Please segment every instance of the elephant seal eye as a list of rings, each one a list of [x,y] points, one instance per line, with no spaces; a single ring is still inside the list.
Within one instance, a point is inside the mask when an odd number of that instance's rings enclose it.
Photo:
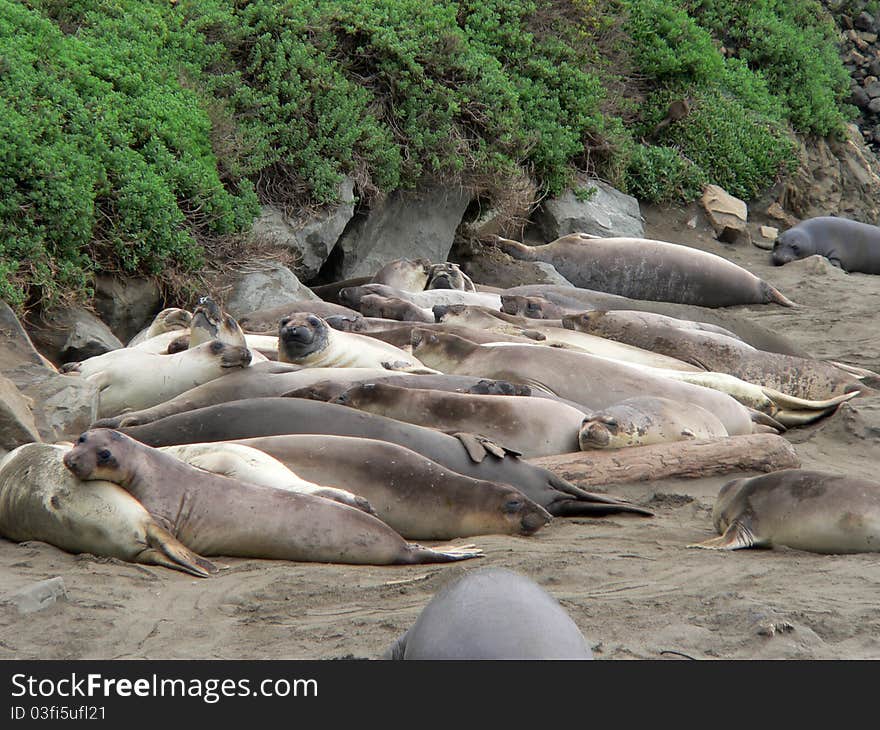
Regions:
[[[310,315],[307,319],[308,324],[312,326],[312,327],[316,327],[320,325],[320,320],[315,316],[314,315]]]
[[[106,461],[110,459],[112,455],[110,451],[106,449],[101,449],[97,455],[100,461]]]
[[[280,321],[280,326],[284,326],[289,323],[291,318],[289,317],[283,317]]]

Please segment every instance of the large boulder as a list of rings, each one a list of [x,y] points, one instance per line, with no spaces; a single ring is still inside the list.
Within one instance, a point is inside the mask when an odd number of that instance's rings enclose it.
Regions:
[[[333,281],[375,274],[384,264],[399,258],[425,258],[435,263],[446,261],[458,226],[471,198],[470,193],[464,189],[451,187],[437,187],[417,192],[396,191],[383,200],[373,204],[367,214],[356,216],[349,225],[332,252],[322,272],[322,280]]]
[[[26,320],[26,327],[32,341],[40,352],[57,365],[69,362],[81,361],[123,347],[123,343],[116,337],[107,325],[83,307],[74,306],[54,309]]]
[[[12,381],[0,374],[0,453],[14,449],[23,444],[39,441],[40,437],[29,403]]]
[[[7,374],[14,368],[22,365],[29,364],[45,368],[45,363],[31,341],[29,336],[13,311],[5,301],[0,300],[0,372]]]
[[[476,283],[505,289],[530,284],[549,284],[567,286],[574,286],[566,279],[550,264],[543,262],[532,262],[517,260],[493,246],[485,246],[474,250],[471,254],[458,258],[463,271]]]
[[[93,304],[100,317],[109,327],[117,338],[123,342],[127,342],[144,327],[149,325],[155,315],[163,307],[163,299],[161,291],[156,283],[149,279],[124,279],[114,275],[100,274],[95,278],[95,292]]]
[[[224,290],[225,310],[235,318],[260,310],[276,307],[286,303],[305,299],[318,301],[319,299],[309,288],[302,284],[292,271],[276,262],[268,260],[251,264],[251,270],[235,272],[227,275]]]
[[[572,233],[585,233],[603,237],[644,237],[644,227],[638,201],[633,197],[621,192],[599,180],[581,177],[574,188],[570,188],[557,197],[545,200],[535,217],[535,222],[548,242]],[[588,197],[580,192],[594,190]]]
[[[748,233],[746,224],[748,219],[748,209],[745,202],[731,195],[718,185],[710,184],[705,187],[701,200],[702,205],[709,221],[713,228],[717,239],[726,243],[733,243],[742,238],[748,238]]]
[[[46,368],[30,365],[23,365],[6,374],[29,401],[38,432],[43,441],[73,440],[97,419],[99,392],[98,386],[84,378],[72,375],[62,375]]]
[[[339,187],[339,202],[306,216],[291,218],[280,208],[274,205],[263,206],[261,214],[253,224],[252,232],[256,241],[294,251],[296,262],[294,270],[298,277],[307,282],[317,275],[354,213],[354,186],[351,178],[345,178]]]

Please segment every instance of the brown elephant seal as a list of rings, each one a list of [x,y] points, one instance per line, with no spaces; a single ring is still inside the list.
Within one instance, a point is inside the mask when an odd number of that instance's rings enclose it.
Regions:
[[[527,296],[506,294],[501,296],[501,311],[510,315],[542,320],[558,320],[576,310],[571,307],[565,307],[540,296]]]
[[[358,287],[372,283],[373,277],[372,276],[355,277],[343,280],[336,281],[325,284],[310,286],[311,291],[326,302],[349,307],[346,303],[340,299],[340,293],[343,289],[353,287]]]
[[[170,399],[196,386],[222,376],[234,370],[248,368],[252,356],[248,349],[212,340],[200,346],[170,355],[159,355],[130,348],[106,353],[114,357],[99,356],[80,363],[77,372],[83,377],[96,384],[99,389],[98,418],[115,416],[128,409],[144,409]]]
[[[365,295],[374,294],[382,296],[402,299],[424,309],[431,310],[433,306],[440,304],[468,304],[496,309],[500,309],[501,305],[500,295],[486,292],[475,292],[447,289],[434,289],[417,292],[407,291],[383,285],[370,283],[362,286],[345,288],[340,291],[339,298],[344,305],[359,310],[361,300]]]
[[[751,478],[736,479],[724,485],[717,496],[713,511],[714,526],[719,535],[688,547],[724,550],[781,545],[812,552],[832,554],[880,551],[880,482],[816,471],[789,469]]]
[[[869,274],[880,274],[880,226],[832,216],[821,216],[804,220],[781,233],[774,243],[771,256],[774,265],[783,265],[792,261],[815,255],[824,256],[835,266],[847,272],[857,272]]]
[[[383,659],[404,660],[539,660],[546,659],[591,660],[593,656],[588,643],[572,619],[557,601],[529,578],[503,568],[488,568],[469,572],[444,586],[421,612],[415,622],[384,654]]]
[[[705,409],[695,405],[658,397],[641,396],[628,399],[588,415],[583,421],[578,436],[580,449],[586,451],[593,449],[613,449],[694,439],[711,439],[727,437],[728,433],[719,419]]]
[[[411,345],[411,334],[414,329],[424,329],[458,336],[478,344],[486,344],[492,342],[506,342],[533,343],[535,340],[522,334],[514,334],[502,333],[485,329],[459,325],[442,323],[400,322],[396,328],[365,333],[369,337],[385,342],[399,348],[408,350]],[[684,368],[690,366],[683,364]]]
[[[244,333],[238,322],[230,315],[224,313],[218,304],[210,297],[201,297],[193,312],[190,328],[189,347],[194,347],[212,340],[219,340],[226,343],[243,347],[247,347]]]
[[[449,433],[467,432],[485,436],[527,458],[578,451],[578,431],[583,420],[583,412],[557,401],[501,395],[478,395],[403,388],[388,384],[365,383],[351,387],[335,399],[336,403],[390,418],[436,429]]]
[[[151,448],[117,431],[97,428],[82,434],[73,448],[64,455],[64,464],[77,478],[85,481],[101,479],[118,484],[144,505],[151,515],[187,546],[203,554],[299,561],[381,565],[446,562],[478,557],[483,553],[469,546],[437,550],[405,542],[401,536],[380,520],[360,510],[320,497],[246,483],[200,470],[156,449]]]
[[[235,443],[255,448],[277,459],[300,476],[317,483],[342,484],[369,502],[381,519],[406,538],[417,540],[443,540],[487,534],[508,534],[531,535],[550,521],[550,513],[509,485],[465,476],[449,469],[409,449],[385,441],[353,437],[303,434],[274,436],[241,440]]]
[[[532,396],[532,389],[527,386],[504,381],[476,378],[468,376],[426,375],[407,376],[402,374],[391,378],[380,377],[376,378],[365,378],[355,382],[335,378],[323,380],[307,386],[284,393],[284,397],[298,397],[329,402],[334,401],[348,389],[365,383],[390,384],[405,388],[480,395]]]
[[[427,289],[453,289],[473,292],[477,291],[476,287],[470,277],[462,271],[458,264],[449,262],[432,265],[428,282],[424,288]]]
[[[101,480],[83,484],[64,467],[63,458],[70,447],[37,443],[31,443],[13,450],[0,461],[0,536],[19,542],[38,540],[75,554],[86,553],[115,558],[129,562],[164,566],[200,577],[206,577],[217,570],[209,561],[194,553],[160,525],[137,500],[114,483]]]
[[[372,278],[372,283],[381,284],[408,291],[423,291],[431,274],[431,263],[427,259],[421,258],[413,260],[403,258],[392,261],[382,266]]]
[[[192,315],[189,311],[178,308],[166,308],[159,312],[149,326],[142,330],[137,334],[128,342],[127,346],[131,347],[156,336],[171,331],[182,331],[188,329],[191,323]]]
[[[574,351],[530,345],[480,346],[458,337],[416,329],[413,333],[413,350],[422,361],[448,374],[459,374],[513,381],[540,388],[592,410],[604,408],[627,398],[643,395],[665,397],[700,406],[714,413],[724,424],[730,435],[751,434],[753,429],[750,411],[727,394],[700,386],[646,373],[632,365]]]
[[[281,319],[279,329],[278,360],[308,368],[323,367],[373,367],[399,371],[430,373],[437,372],[426,367],[414,357],[401,349],[367,336],[335,330],[317,315],[305,313],[295,313]]]
[[[555,516],[598,515],[628,512],[650,516],[650,511],[614,497],[586,492],[551,472],[523,461],[487,439],[470,434],[447,435],[439,431],[359,411],[339,405],[300,398],[261,398],[231,402],[173,415],[148,424],[123,429],[133,438],[154,446],[200,442],[236,440],[266,436],[304,433],[349,436],[387,441],[410,449],[456,472],[482,480],[511,485]]]
[[[238,322],[245,332],[260,334],[277,334],[279,319],[297,312],[313,313],[325,318],[333,316],[343,316],[358,320],[361,316],[357,311],[340,305],[322,301],[308,300],[299,300],[282,305],[249,313],[238,318]]]
[[[428,323],[434,323],[434,316],[432,312],[417,306],[408,301],[399,298],[385,297],[375,294],[361,296],[360,305],[360,313],[365,317],[377,318]]]
[[[774,287],[741,267],[717,255],[694,248],[664,241],[638,238],[597,238],[582,234],[570,234],[545,245],[532,247],[496,236],[495,245],[515,258],[531,261],[541,261],[553,265],[560,274],[577,287],[610,293],[638,299],[664,301],[711,307],[772,303],[790,307],[794,304]]]

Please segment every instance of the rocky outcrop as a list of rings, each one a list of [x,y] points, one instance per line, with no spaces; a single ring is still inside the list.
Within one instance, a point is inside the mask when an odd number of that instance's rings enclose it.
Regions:
[[[460,188],[437,187],[417,192],[396,191],[383,200],[374,202],[367,214],[355,216],[331,253],[321,273],[321,281],[333,281],[374,274],[386,263],[399,258],[425,258],[435,263],[446,261],[458,226],[471,198],[470,192]]]
[[[347,177],[341,184],[339,190],[339,203],[296,218],[291,218],[281,209],[273,205],[264,206],[260,216],[254,223],[252,232],[256,241],[294,251],[294,270],[297,276],[304,281],[309,281],[317,275],[354,213],[354,202],[353,181]]]
[[[32,341],[40,352],[57,365],[80,361],[124,346],[106,324],[82,307],[74,306],[45,312],[26,321],[26,327]]]
[[[289,302],[306,299],[319,300],[317,296],[297,278],[291,270],[273,261],[252,262],[250,270],[233,272],[227,275],[222,289],[225,303],[224,309],[235,318],[260,310],[276,307]]]
[[[644,227],[638,201],[601,181],[590,178],[579,178],[575,186],[557,197],[545,200],[535,215],[535,221],[547,242],[569,234],[581,232],[603,237],[644,237]]]
[[[747,224],[748,214],[748,209],[745,202],[731,195],[719,186],[710,184],[704,190],[701,200],[702,205],[718,240],[727,243],[734,243],[743,238],[748,238]]]
[[[11,308],[4,301],[0,300],[0,373],[7,374],[15,368],[25,365],[32,365],[45,368],[45,364],[31,341],[29,336]]]
[[[5,451],[9,451],[23,444],[41,440],[31,411],[29,403],[12,381],[0,374],[0,455]]]
[[[550,264],[542,262],[528,262],[515,259],[492,245],[482,247],[469,247],[469,253],[459,256],[459,262],[462,269],[475,283],[492,286],[504,289],[529,284],[550,284],[566,286],[574,286],[566,279]]]
[[[93,304],[100,317],[109,327],[115,336],[123,342],[127,342],[142,329],[150,323],[157,312],[162,308],[163,298],[160,289],[154,281],[147,279],[123,279],[116,276],[101,274],[95,278],[95,292]]]

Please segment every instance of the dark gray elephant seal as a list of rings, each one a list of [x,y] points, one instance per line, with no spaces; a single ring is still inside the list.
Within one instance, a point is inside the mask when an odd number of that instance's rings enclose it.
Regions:
[[[468,546],[440,551],[405,542],[401,536],[380,520],[360,510],[322,497],[252,484],[221,476],[192,467],[171,455],[145,445],[117,431],[106,429],[95,429],[82,434],[73,448],[64,455],[64,465],[82,481],[101,479],[118,484],[135,498],[182,543],[203,554],[298,561],[380,565],[448,562],[481,556],[481,552]]]
[[[552,265],[574,286],[640,299],[673,302],[711,307],[771,303],[791,307],[793,303],[768,283],[727,259],[695,248],[667,242],[640,238],[596,238],[581,234],[570,234],[545,245],[532,247],[507,239],[496,237],[495,245],[515,258],[531,261],[543,261]]]
[[[447,435],[438,431],[362,412],[339,405],[298,398],[261,398],[232,402],[170,416],[149,424],[123,429],[129,436],[153,446],[240,439],[287,434],[324,434],[378,439],[404,446],[456,472],[478,479],[511,485],[556,516],[599,515],[627,512],[650,516],[651,512],[613,497],[586,492],[549,471],[522,461],[492,442],[470,434]]]
[[[831,554],[839,553],[880,552],[880,482],[816,471],[789,469],[751,478],[736,479],[725,484],[717,496],[713,511],[714,527],[720,535],[688,547],[724,550],[781,545],[812,552]]]
[[[431,599],[411,628],[395,641],[382,658],[398,660],[422,659],[445,660],[559,659],[588,660],[593,658],[589,645],[572,619],[556,600],[529,578],[502,568],[488,568],[469,572],[459,579],[448,584]]]
[[[848,219],[830,216],[821,216],[802,221],[779,235],[774,245],[771,256],[774,265],[781,265],[813,255],[820,255],[826,258],[834,265],[847,272],[857,272],[871,274],[880,274],[880,227]]]

